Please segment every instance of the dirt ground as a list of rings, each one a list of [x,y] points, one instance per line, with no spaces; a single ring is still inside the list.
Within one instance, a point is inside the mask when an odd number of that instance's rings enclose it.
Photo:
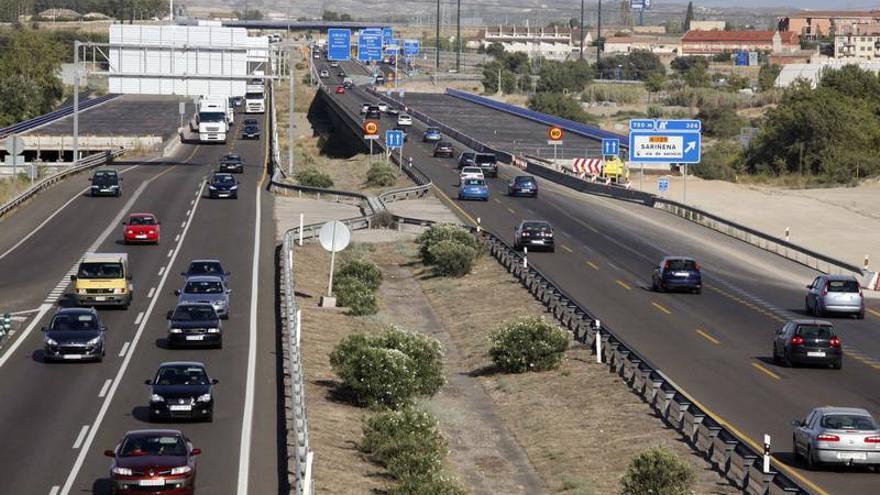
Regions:
[[[22,192],[30,186],[30,182],[26,179],[19,178],[14,181],[9,177],[0,178],[0,206]]]

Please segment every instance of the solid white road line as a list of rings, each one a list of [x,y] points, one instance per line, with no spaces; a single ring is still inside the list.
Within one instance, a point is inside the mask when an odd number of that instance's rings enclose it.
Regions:
[[[112,379],[106,379],[98,395],[99,399],[105,397],[108,390],[112,383]]]
[[[260,246],[261,210],[261,188],[256,187],[256,206],[252,271],[252,281],[250,307],[249,340],[248,345],[248,358],[246,376],[246,385],[244,405],[242,417],[242,424],[240,445],[237,495],[247,495],[249,486],[249,471],[255,391],[255,378],[257,335],[257,328]]]
[[[98,430],[111,404],[120,383],[121,383],[136,348],[158,300],[157,296],[156,298],[151,299],[142,322],[138,327],[131,344],[132,351],[126,354],[119,369],[95,419],[72,468],[62,488],[60,495],[69,495],[76,478],[80,471]],[[169,272],[166,272],[159,282],[157,291],[161,291],[165,284]],[[192,215],[185,224],[182,236],[185,238],[191,224]],[[171,263],[175,260],[183,243],[181,242],[176,248]],[[194,205],[194,211],[199,204]]]
[[[60,487],[56,485],[52,487],[49,493],[49,495],[57,495],[60,489]]]
[[[144,315],[144,312],[140,312],[137,316],[134,323],[135,325],[139,325]]]
[[[149,291],[147,297],[147,299],[151,299],[155,291],[155,287],[151,287]]]
[[[123,346],[118,356],[121,357],[125,356],[127,352],[130,345],[130,342],[126,341],[123,345]]]
[[[72,449],[78,449],[81,447],[83,440],[89,429],[89,425],[84,425],[77,436]]]
[[[30,232],[22,238],[15,244],[0,255],[1,260],[29,239],[39,231],[57,215],[67,207],[74,201],[79,198],[90,189],[87,187],[77,193]],[[140,164],[119,171],[120,175],[140,166]]]
[[[22,333],[6,351],[0,359],[0,369],[15,351],[27,338],[33,330],[39,323],[48,310],[51,309],[52,305],[44,302],[40,307],[37,313],[31,322]]]

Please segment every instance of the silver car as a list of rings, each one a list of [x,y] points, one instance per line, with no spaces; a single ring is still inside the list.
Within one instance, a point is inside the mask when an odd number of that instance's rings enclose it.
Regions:
[[[864,319],[865,311],[865,304],[859,282],[853,276],[845,275],[820,275],[807,287],[808,291],[805,298],[805,309],[809,314],[820,317],[828,313],[836,313],[853,314],[859,319]]]
[[[880,470],[880,429],[868,411],[858,408],[834,407],[827,406],[813,409],[803,421],[797,420],[791,422],[794,428],[793,441],[793,454],[796,459],[804,458],[808,469],[814,469],[821,463],[852,465],[872,465],[876,470]]]
[[[228,319],[229,303],[229,295],[231,291],[226,285],[220,276],[205,275],[203,276],[191,276],[186,279],[183,289],[173,292],[179,297],[178,304],[210,304],[215,310],[218,316],[224,319]]]

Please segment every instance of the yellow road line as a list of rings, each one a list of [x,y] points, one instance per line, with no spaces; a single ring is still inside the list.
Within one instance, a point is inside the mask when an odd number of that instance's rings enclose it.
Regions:
[[[454,201],[439,188],[436,184],[432,184],[436,193],[438,193],[443,200],[444,200],[456,210],[466,219],[473,225],[477,225],[477,221],[466,212]]]
[[[880,311],[875,310],[871,308],[867,308],[867,311],[875,316],[880,317]]]
[[[591,261],[587,261],[586,263],[595,270],[599,271],[599,267]]]
[[[774,379],[779,380],[781,379],[781,377],[760,364],[753,362],[750,364],[755,368]]]
[[[507,209],[511,214],[515,214],[515,211],[513,209],[508,207]]]
[[[716,345],[720,345],[720,341],[715,338],[706,332],[700,329],[696,329],[696,333],[698,334],[707,340]]]
[[[650,303],[659,310],[667,314],[671,314],[671,311],[659,304],[655,302]]]
[[[620,280],[616,280],[616,283],[622,287],[627,290],[631,290],[631,286]]]
[[[561,245],[560,247],[564,250],[569,253],[573,253],[573,250],[567,246],[565,245]]]
[[[497,204],[501,204],[501,201],[497,198],[493,198],[493,199]]]

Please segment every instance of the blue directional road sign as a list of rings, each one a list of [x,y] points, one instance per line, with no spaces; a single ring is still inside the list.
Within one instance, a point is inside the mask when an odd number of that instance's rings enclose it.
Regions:
[[[382,33],[379,31],[371,31],[363,30],[358,37],[358,60],[363,62],[372,61],[380,61],[382,58]]]
[[[619,139],[609,138],[611,139],[602,139],[602,154],[606,156],[613,155],[619,155],[620,149],[620,143]]]
[[[658,190],[660,193],[664,193],[668,192],[669,188],[669,179],[665,177],[660,177],[662,178],[658,178]]]
[[[403,139],[404,135],[403,131],[397,130],[387,130],[385,136],[386,146],[390,149],[400,149],[403,145]]]
[[[740,51],[735,54],[735,66],[749,66],[749,52],[745,51]]]
[[[404,48],[404,55],[408,57],[415,57],[419,55],[420,49],[420,44],[419,40],[404,40],[403,44]]]
[[[383,45],[387,45],[392,43],[392,40],[394,36],[393,33],[393,29],[390,27],[384,27],[386,28],[382,28],[382,37]]]
[[[701,156],[701,124],[699,120],[657,120],[635,119],[630,121],[629,150],[630,161],[638,163],[699,163]]]
[[[345,61],[351,60],[351,30],[347,29],[328,29],[328,60]]]

